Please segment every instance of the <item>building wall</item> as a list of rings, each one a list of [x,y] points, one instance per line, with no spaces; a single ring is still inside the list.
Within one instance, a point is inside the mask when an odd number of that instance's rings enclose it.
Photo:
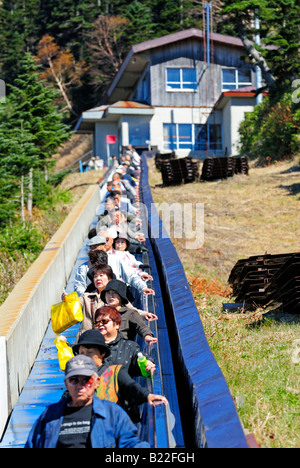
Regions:
[[[94,156],[98,156],[104,161],[104,165],[108,163],[108,150],[111,157],[114,154],[119,155],[119,143],[114,144],[109,146],[109,150],[106,142],[106,135],[118,135],[118,124],[114,122],[108,122],[102,121],[95,124],[95,131],[94,148],[93,150]]]
[[[150,129],[150,133],[152,146],[156,146],[161,153],[168,152],[170,151],[164,148],[163,128],[163,124],[168,123],[172,123],[183,124],[187,123],[202,124],[208,123],[213,124],[222,124],[222,111],[215,111],[212,113],[211,109],[207,110],[202,108],[183,108],[161,107],[157,107],[155,110],[155,114],[151,120]],[[180,157],[192,156],[203,159],[206,155],[206,151],[193,151],[186,149],[180,149],[175,152]],[[209,151],[209,156],[217,155],[219,156],[223,155],[223,151]]]
[[[209,65],[205,62],[203,46],[203,43],[193,39],[174,44],[157,49],[152,53],[151,60],[151,64],[149,72],[151,77],[151,100],[150,104],[154,106],[182,106],[186,107],[193,106],[213,106],[221,95],[222,91],[222,76],[221,72],[222,68],[249,68],[253,69],[252,78],[253,83],[255,83],[255,76],[254,67],[250,64],[245,63],[242,58],[243,54],[242,49],[231,47],[217,43],[214,46],[214,57]],[[168,91],[166,88],[166,67],[189,67],[197,69],[198,88],[196,92],[181,92]]]
[[[253,111],[255,104],[255,98],[239,98],[238,100],[233,98],[230,103],[231,111],[230,109],[231,115],[231,154],[236,155],[240,153],[240,136],[238,130],[241,123],[245,117],[245,113]]]
[[[110,155],[121,151],[122,147],[127,146],[129,142],[130,127],[136,123],[137,127],[147,122],[150,122],[150,140],[152,145],[162,152],[169,152],[164,148],[163,133],[163,123],[192,124],[205,124],[208,120],[209,124],[222,124],[223,146],[222,150],[192,152],[186,149],[176,150],[177,155],[184,157],[189,155],[200,158],[207,156],[223,156],[227,147],[227,154],[237,154],[239,141],[238,126],[244,117],[244,113],[253,110],[253,104],[239,98],[239,104],[235,104],[235,100],[230,101],[222,111],[213,111],[213,107],[222,93],[222,68],[252,68],[252,83],[255,84],[255,71],[253,66],[244,62],[242,49],[219,43],[210,44],[213,57],[209,65],[205,62],[206,53],[203,42],[195,38],[187,40],[154,49],[150,52],[140,55],[150,61],[149,65],[142,73],[138,84],[132,91],[130,99],[141,102],[145,102],[156,108],[153,118],[136,115],[130,116],[122,115],[117,123],[106,123],[105,120],[96,125],[95,154],[101,157],[104,152],[107,158],[106,142],[105,138],[106,134],[118,134],[118,145],[110,145]],[[196,91],[171,91],[166,89],[166,71],[168,67],[182,68],[187,67],[196,68],[197,72],[198,87]]]
[[[231,101],[229,100],[227,104],[222,111],[222,119],[223,139],[223,143],[224,153],[228,155],[231,155],[232,151],[232,133],[231,129],[232,125],[231,118],[231,106],[230,108]]]

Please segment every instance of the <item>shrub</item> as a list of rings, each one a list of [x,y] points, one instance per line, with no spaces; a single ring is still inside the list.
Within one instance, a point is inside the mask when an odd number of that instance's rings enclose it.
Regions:
[[[257,159],[262,163],[267,162],[273,162],[285,159],[291,159],[299,151],[300,147],[299,133],[300,131],[300,108],[292,99],[292,92],[286,92],[277,100],[267,97],[262,104],[256,107],[253,112],[247,114],[239,129],[241,140],[241,152],[246,154],[253,159]]]

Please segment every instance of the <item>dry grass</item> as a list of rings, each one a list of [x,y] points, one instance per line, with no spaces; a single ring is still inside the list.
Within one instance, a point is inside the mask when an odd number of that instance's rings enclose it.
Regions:
[[[79,158],[92,149],[92,134],[74,134],[69,140],[60,147],[58,153],[53,156],[56,160],[56,171],[62,170],[67,166],[72,163]]]
[[[237,398],[239,415],[247,432],[253,432],[258,443],[266,447],[300,447],[299,435],[300,341],[300,322],[289,316],[290,321],[282,321],[282,316],[274,314],[266,318],[259,309],[255,313],[223,314],[223,303],[230,301],[230,289],[227,282],[231,270],[238,259],[268,253],[273,254],[299,251],[300,225],[299,221],[300,195],[300,168],[291,163],[280,163],[274,166],[259,168],[252,167],[248,176],[239,175],[226,180],[161,188],[155,186],[162,183],[161,175],[155,168],[154,161],[149,161],[150,182],[155,203],[204,203],[205,215],[205,234],[203,247],[193,250],[186,250],[186,239],[175,239],[171,236],[187,275],[210,346],[233,394]]]
[[[193,262],[191,266],[189,252],[185,250],[185,240],[175,239],[175,246],[179,250],[183,264],[188,273],[195,274],[194,266],[199,265],[222,280],[226,281],[234,264],[238,259],[267,252],[271,254],[290,252],[295,252],[299,250],[300,225],[299,220],[300,171],[285,173],[291,168],[292,164],[280,164],[271,167],[251,169],[249,176],[238,175],[233,178],[221,181],[189,184],[174,187],[160,188],[154,188],[155,184],[161,184],[162,180],[152,161],[150,167],[152,192],[155,203],[161,203],[165,201],[185,203],[204,203],[205,217],[205,240],[203,248],[193,251]]]

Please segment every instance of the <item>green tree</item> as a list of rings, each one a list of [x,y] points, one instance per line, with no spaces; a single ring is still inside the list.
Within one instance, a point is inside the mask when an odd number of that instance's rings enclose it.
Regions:
[[[19,64],[25,52],[29,52],[34,53],[35,47],[38,41],[39,30],[39,26],[36,20],[40,6],[40,0],[26,0],[26,2],[22,0],[2,0],[0,7],[0,69],[2,73],[2,78],[8,83],[13,83],[19,72]]]
[[[299,75],[300,68],[299,53],[299,47],[300,33],[299,24],[300,4],[295,0],[223,0],[223,8],[220,13],[223,19],[223,28],[226,29],[226,25],[241,38],[248,54],[261,69],[265,80],[271,91],[276,93],[279,87],[281,87],[282,81],[286,82]],[[271,47],[262,47],[254,43],[254,36],[259,32],[263,44]],[[254,21],[256,16],[260,22],[260,30],[256,29]]]
[[[10,87],[10,92],[5,105],[0,108],[0,155],[1,159],[0,178],[7,177],[9,181],[15,180],[14,186],[20,185],[20,194],[22,218],[24,219],[23,211],[25,194],[25,183],[29,178],[28,185],[29,189],[27,196],[31,207],[33,190],[34,170],[46,172],[52,164],[51,157],[61,143],[67,140],[70,135],[69,128],[62,123],[62,115],[58,113],[53,103],[57,95],[50,87],[46,87],[43,82],[39,80],[39,75],[37,67],[30,53],[26,53],[20,65],[20,75],[15,81],[15,85]]]
[[[81,60],[85,58],[85,37],[88,32],[92,30],[94,22],[98,15],[102,13],[101,5],[103,2],[96,0],[40,0],[40,7],[38,17],[40,26],[39,41],[46,33],[54,38],[60,48],[68,48],[74,56],[76,60]]]
[[[150,7],[145,5],[138,0],[134,0],[128,4],[126,9],[123,14],[126,19],[128,20],[128,24],[126,28],[126,32],[127,40],[129,45],[133,45],[153,38],[156,25],[153,21],[153,15]]]
[[[289,87],[290,81],[300,77],[300,29],[299,25],[300,11],[300,4],[295,0],[288,0],[274,1],[269,2],[272,13],[267,20],[268,24],[268,32],[264,40],[265,44],[273,47],[267,48],[264,52],[266,59],[271,65],[273,74],[276,78],[276,86],[285,90],[286,86]]]
[[[300,146],[299,133],[300,135],[300,111],[299,106],[294,102],[291,91],[286,91],[280,99],[266,98],[261,105],[257,106],[252,113],[247,114],[240,127],[241,143],[241,152],[245,153],[254,159],[258,159],[259,163],[270,163],[284,159],[290,159],[299,152]]]

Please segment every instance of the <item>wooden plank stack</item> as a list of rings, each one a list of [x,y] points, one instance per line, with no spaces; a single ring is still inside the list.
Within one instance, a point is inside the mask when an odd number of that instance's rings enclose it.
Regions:
[[[171,159],[175,159],[175,152],[168,153],[162,154],[158,152],[155,156],[155,165],[158,170],[161,170],[162,162],[164,161],[168,161]]]
[[[228,281],[232,288],[235,301],[239,303],[244,303],[253,308],[262,307],[271,310],[279,309],[289,314],[300,313],[300,253],[289,253],[286,254],[255,256],[238,261],[232,270],[230,275]]]
[[[173,185],[178,185],[182,183],[187,183],[194,182],[199,176],[198,166],[197,162],[193,162],[192,158],[188,157],[186,158],[172,159],[161,161],[161,171],[163,180],[163,184],[168,186]]]
[[[248,158],[245,156],[239,156],[235,157],[229,156],[231,157],[224,157],[206,158],[203,163],[201,178],[202,181],[209,181],[228,178],[240,173],[248,175],[249,169]]]

